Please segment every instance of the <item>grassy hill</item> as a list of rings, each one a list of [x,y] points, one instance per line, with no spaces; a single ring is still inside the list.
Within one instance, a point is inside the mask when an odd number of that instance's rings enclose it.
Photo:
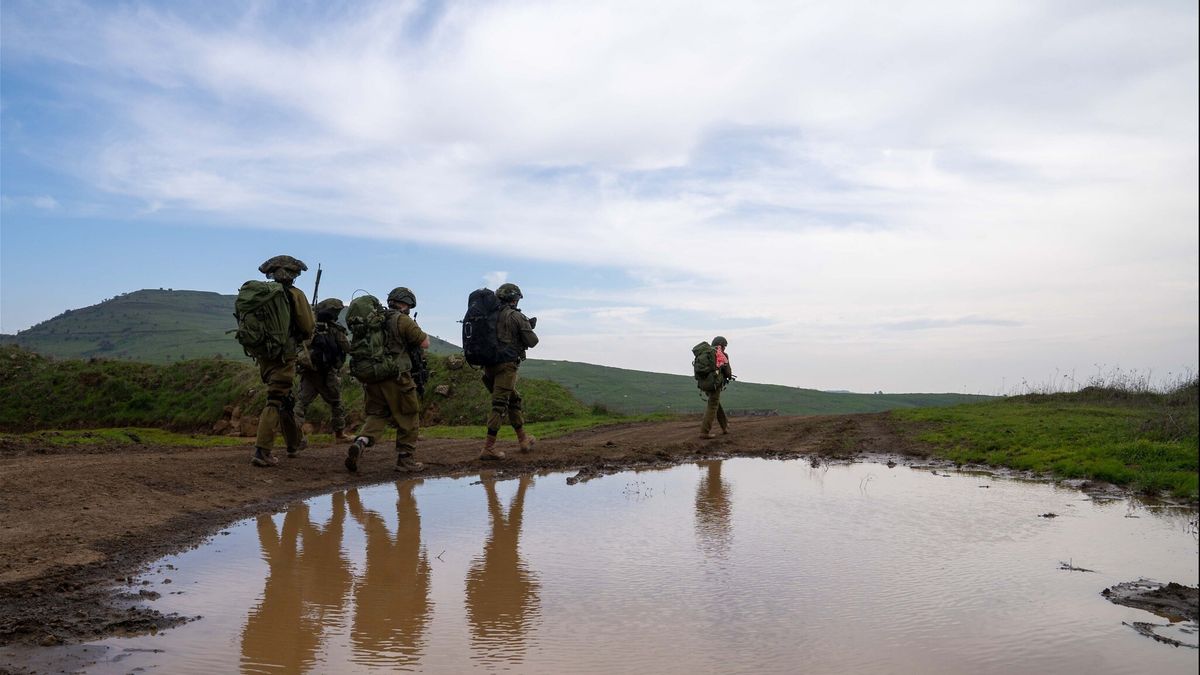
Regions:
[[[691,376],[629,370],[576,362],[529,359],[521,368],[521,375],[560,383],[578,399],[586,403],[599,404],[620,412],[698,412],[704,409],[705,403]],[[987,400],[992,397],[954,394],[872,394],[836,393],[776,385],[759,384],[734,381],[722,395],[723,406],[730,411],[755,412],[776,412],[780,414],[829,414],[871,412],[897,409],[949,405]]]
[[[0,346],[0,431],[113,427],[155,427],[191,431],[209,431],[218,421],[235,417],[258,415],[265,403],[265,389],[252,362],[211,357],[164,364],[152,364],[101,358],[86,359],[51,359],[12,345]],[[474,371],[466,367],[452,368],[446,357],[434,355],[429,358],[433,374],[423,397],[423,425],[482,425],[490,408],[490,398]],[[526,418],[530,423],[591,416],[592,410],[578,401],[560,384],[531,378],[524,383]],[[353,429],[363,418],[362,385],[345,375],[341,392]],[[309,410],[308,421],[318,429],[325,429],[331,415],[319,398]]]
[[[162,364],[192,359],[212,357],[249,361],[229,331],[236,328],[233,312],[235,296],[202,291],[145,289],[118,296],[91,306],[66,312],[14,335],[0,335],[0,344],[15,344],[43,355],[64,359],[97,357]],[[431,352],[443,355],[461,353],[460,348],[431,336]]]
[[[228,331],[234,328],[233,307],[235,296],[207,292],[158,289],[128,293],[82,309],[71,310],[17,334],[0,336],[0,343],[15,344],[43,355],[62,359],[95,357],[160,364],[216,357],[242,363],[250,363]],[[667,412],[698,412],[705,406],[690,376],[637,371],[576,362],[531,359],[522,366],[523,377],[554,382],[567,389],[578,401],[622,413]],[[870,412],[917,407],[940,406],[984,400],[990,397],[950,394],[868,394],[838,393],[738,381],[731,385],[722,399],[727,410],[806,414]],[[459,347],[433,336],[430,353],[445,356],[462,353]]]

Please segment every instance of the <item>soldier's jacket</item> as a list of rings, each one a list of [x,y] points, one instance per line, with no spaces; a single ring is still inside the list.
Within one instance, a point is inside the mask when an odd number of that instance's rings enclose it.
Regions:
[[[497,331],[497,337],[501,343],[513,347],[517,352],[521,360],[526,359],[526,350],[537,345],[539,340],[528,319],[521,311],[510,306],[503,307],[498,318]]]
[[[302,342],[311,338],[315,329],[316,321],[310,305],[303,291],[294,286],[287,286],[286,289],[289,294],[289,299],[291,303],[291,324],[292,338],[298,342]]]
[[[406,314],[399,312],[391,312],[387,325],[389,333],[388,337],[391,344],[397,349],[405,351],[409,348],[419,347],[427,338],[427,334],[420,328],[416,321]]]

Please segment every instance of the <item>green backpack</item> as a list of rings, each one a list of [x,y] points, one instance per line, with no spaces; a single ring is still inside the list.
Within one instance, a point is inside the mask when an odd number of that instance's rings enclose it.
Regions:
[[[411,369],[411,361],[403,345],[393,345],[385,326],[394,311],[386,309],[373,295],[365,295],[354,299],[349,305],[346,315],[346,322],[351,332],[350,373],[362,383],[374,383],[396,379],[401,373]]]
[[[281,361],[295,349],[290,330],[291,320],[291,307],[286,288],[278,282],[250,280],[241,285],[235,300],[234,313],[237,323],[235,338],[243,348],[246,355],[257,361]]]
[[[716,364],[716,350],[707,342],[701,342],[692,349],[694,357],[693,361],[694,375],[699,389],[708,392],[717,391],[724,383]]]

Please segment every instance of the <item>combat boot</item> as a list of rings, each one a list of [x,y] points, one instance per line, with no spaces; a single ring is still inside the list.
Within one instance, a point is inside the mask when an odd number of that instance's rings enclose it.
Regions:
[[[344,464],[348,471],[355,473],[358,471],[358,461],[365,449],[369,444],[369,439],[360,435],[348,448],[347,455]]]
[[[335,442],[342,442],[348,439],[348,436],[345,434],[343,429],[335,429],[333,438]]]
[[[700,438],[705,440],[709,440],[717,438],[717,435],[711,432],[703,432],[700,434]]]
[[[272,456],[271,450],[259,447],[255,447],[251,461],[252,465],[260,467],[272,467],[278,465],[278,459]]]
[[[403,452],[405,453],[398,453],[395,468],[395,472],[408,473],[421,472],[424,468],[424,464],[413,459],[411,453]]]
[[[289,447],[287,450],[287,457],[291,458],[295,458],[299,452],[307,448],[308,446],[308,440],[306,436],[300,440],[300,442],[296,448]]]
[[[519,449],[521,453],[526,453],[530,452],[536,441],[536,438],[530,434],[527,434],[523,428],[516,431],[519,444]]]
[[[506,456],[504,452],[495,448],[496,442],[496,436],[488,435],[484,447],[479,456],[479,460],[503,460]]]

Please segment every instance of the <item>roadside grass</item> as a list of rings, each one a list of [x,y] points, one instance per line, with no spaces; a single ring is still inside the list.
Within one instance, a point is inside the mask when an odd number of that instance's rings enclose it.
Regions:
[[[184,434],[154,428],[136,427],[120,427],[83,430],[51,430],[26,433],[0,433],[0,443],[11,442],[39,444],[54,447],[65,447],[100,444],[111,445],[139,445],[143,444],[193,448],[226,447],[245,445],[252,443],[252,439],[223,436]]]
[[[1150,494],[1166,493],[1195,500],[1200,492],[1197,389],[1195,380],[1169,392],[1127,391],[1090,387],[1078,392],[1028,395],[980,404],[893,411],[894,418],[911,423],[916,439],[932,445],[936,454],[959,463],[973,463],[1050,473],[1060,477],[1102,480]]]
[[[547,439],[559,437],[583,430],[604,426],[642,422],[662,421],[672,419],[676,416],[668,413],[656,413],[650,414],[629,416],[598,414],[541,422],[527,423],[524,428],[539,439]],[[458,426],[438,426],[428,427],[421,430],[422,435],[431,438],[456,439],[478,439],[482,441],[486,434],[486,427],[482,425],[462,425]],[[511,427],[502,427],[498,437],[502,439],[515,439],[515,434]]]

